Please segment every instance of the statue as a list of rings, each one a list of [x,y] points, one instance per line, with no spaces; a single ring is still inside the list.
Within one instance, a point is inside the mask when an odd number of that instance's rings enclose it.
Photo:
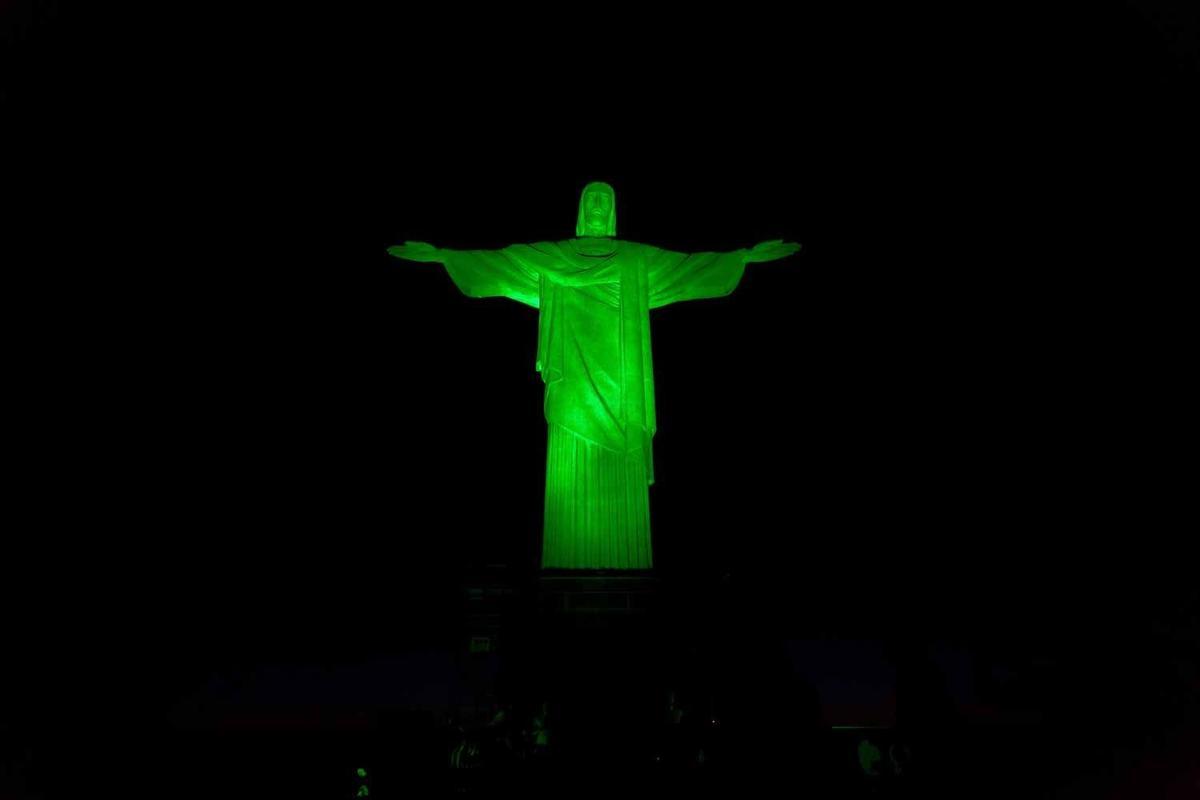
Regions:
[[[682,254],[616,238],[616,195],[607,183],[589,183],[582,192],[574,239],[514,245],[498,250],[445,250],[418,241],[388,248],[391,255],[415,262],[441,262],[458,288],[469,297],[506,297],[540,310],[536,367],[545,385],[544,409],[548,430],[542,569],[646,570],[652,567],[648,486],[654,482],[652,447],[656,418],[650,337],[650,310],[676,302],[725,296],[737,287],[747,263],[777,260],[798,251],[799,245],[778,240],[731,252]]]

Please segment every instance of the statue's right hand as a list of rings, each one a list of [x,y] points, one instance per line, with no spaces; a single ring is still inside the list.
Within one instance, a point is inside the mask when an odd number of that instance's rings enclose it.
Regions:
[[[435,262],[441,260],[440,251],[429,243],[408,241],[401,245],[393,246],[388,248],[388,253],[395,257],[417,262]]]

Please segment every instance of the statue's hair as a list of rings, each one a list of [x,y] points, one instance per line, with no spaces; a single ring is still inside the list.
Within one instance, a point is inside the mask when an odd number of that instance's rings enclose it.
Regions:
[[[594,191],[601,191],[609,195],[611,201],[608,221],[605,236],[616,237],[616,205],[615,192],[610,184],[603,182],[591,182],[584,187],[581,194],[577,219],[576,236],[581,237],[587,236],[587,231],[585,217],[584,201],[588,193]]]

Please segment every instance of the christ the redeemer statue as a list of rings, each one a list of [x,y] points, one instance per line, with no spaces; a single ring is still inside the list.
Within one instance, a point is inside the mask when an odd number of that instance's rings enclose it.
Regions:
[[[536,366],[545,384],[544,410],[548,425],[548,436],[542,569],[599,569],[644,570],[652,567],[648,486],[654,482],[652,441],[656,428],[649,311],[672,303],[725,296],[739,284],[746,263],[776,260],[798,251],[799,245],[776,240],[733,252],[684,254],[617,239],[615,193],[607,183],[590,183],[582,192],[575,239],[514,245],[498,250],[446,250],[416,241],[389,248],[390,255],[413,261],[443,263],[458,288],[469,297],[506,297],[540,310]]]

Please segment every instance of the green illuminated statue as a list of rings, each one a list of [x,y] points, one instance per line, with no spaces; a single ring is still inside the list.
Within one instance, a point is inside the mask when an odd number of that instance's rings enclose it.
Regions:
[[[469,297],[506,297],[541,310],[536,366],[544,382],[548,440],[542,568],[647,570],[652,566],[648,486],[654,482],[652,441],[656,428],[649,311],[672,303],[725,296],[739,284],[746,263],[776,260],[798,251],[799,245],[776,240],[733,252],[684,254],[617,239],[615,193],[607,183],[591,183],[583,189],[574,239],[515,245],[498,250],[445,250],[417,241],[389,248],[391,255],[413,261],[443,263],[458,288]]]

